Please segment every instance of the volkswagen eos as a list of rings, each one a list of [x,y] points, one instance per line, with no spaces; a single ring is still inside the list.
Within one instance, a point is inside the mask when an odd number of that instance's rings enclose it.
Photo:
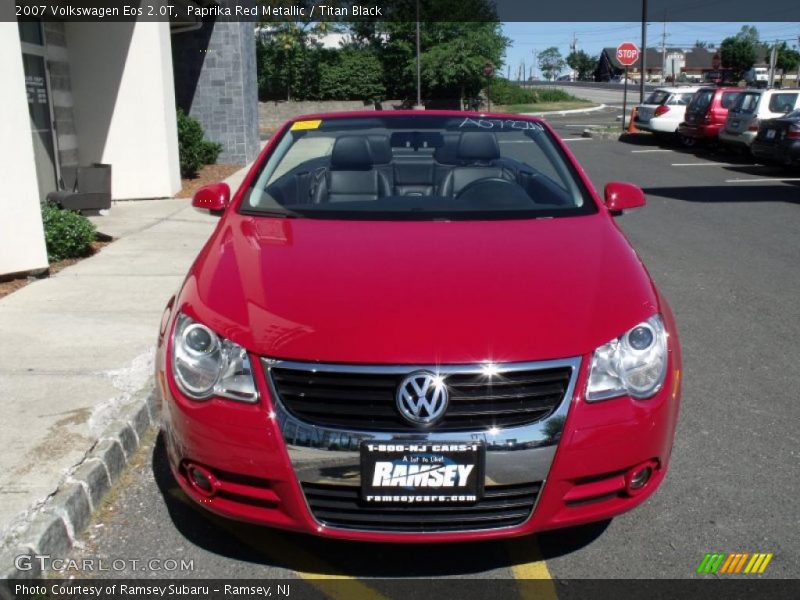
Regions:
[[[602,200],[569,150],[544,121],[515,115],[425,111],[367,112],[310,115],[289,121],[271,139],[234,195],[223,182],[197,191],[193,206],[220,215],[220,220],[164,314],[159,333],[156,375],[162,401],[164,438],[173,474],[186,494],[212,512],[228,517],[323,536],[366,541],[461,541],[513,536],[606,519],[639,505],[657,489],[667,472],[679,408],[681,357],[673,314],[613,218],[646,202],[641,190],[627,183],[608,183]]]

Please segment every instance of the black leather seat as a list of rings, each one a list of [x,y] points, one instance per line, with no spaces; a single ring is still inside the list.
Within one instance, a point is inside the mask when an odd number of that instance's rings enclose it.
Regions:
[[[498,143],[495,134],[488,132],[463,132],[459,137],[456,155],[459,165],[452,168],[443,179],[440,190],[440,196],[456,196],[468,185],[481,179],[496,178],[515,181],[515,174],[509,169],[497,163],[501,157]]]
[[[312,197],[314,203],[373,200],[393,194],[390,180],[382,169],[376,169],[369,141],[363,136],[341,136],[335,140],[331,155],[329,168],[323,170],[316,178]]]

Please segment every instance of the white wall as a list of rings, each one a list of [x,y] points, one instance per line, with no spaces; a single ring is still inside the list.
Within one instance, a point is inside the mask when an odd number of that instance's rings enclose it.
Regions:
[[[174,89],[169,23],[70,23],[66,27],[80,164],[96,162],[110,163],[112,167],[112,199],[135,199],[173,196],[180,188]]]
[[[2,110],[0,117],[0,179],[2,186],[0,197],[0,275],[44,268],[48,267],[41,216],[38,185],[35,167],[32,138],[20,44],[17,25],[12,11],[13,3],[0,3],[0,79],[3,83]]]

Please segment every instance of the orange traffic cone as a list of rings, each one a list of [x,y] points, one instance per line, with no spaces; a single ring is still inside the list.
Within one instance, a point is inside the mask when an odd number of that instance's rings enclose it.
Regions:
[[[631,110],[631,117],[628,123],[628,133],[639,133],[639,131],[634,124],[636,120],[636,107],[634,106]]]
[[[627,133],[639,133],[640,131],[636,128],[635,123],[635,119],[637,115],[637,108],[633,107],[631,111],[628,128],[627,129]]]

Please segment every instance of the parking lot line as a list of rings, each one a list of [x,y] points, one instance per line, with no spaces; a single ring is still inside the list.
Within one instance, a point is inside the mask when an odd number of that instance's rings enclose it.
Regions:
[[[706,162],[700,163],[672,163],[671,166],[676,167],[703,167],[707,166],[724,167],[734,167],[751,166],[755,165],[744,165],[740,163],[728,163]]]
[[[507,544],[511,560],[515,563],[511,567],[511,573],[518,582],[520,597],[524,600],[557,600],[558,596],[551,575],[543,558],[535,537],[531,536],[526,536],[509,540]],[[537,586],[525,585],[525,580],[539,580]]]
[[[593,138],[586,138],[580,137],[582,138],[562,138],[562,141],[566,142],[581,141],[589,141]]]
[[[642,150],[631,150],[632,153],[648,153],[667,152],[673,152],[673,150],[669,149],[646,149]]]
[[[390,600],[355,577],[344,574],[338,569],[326,563],[319,558],[290,543],[278,531],[274,534],[281,537],[279,544],[249,526],[239,522],[222,518],[202,509],[189,499],[179,487],[175,486],[168,491],[171,496],[191,508],[218,527],[263,556],[275,562],[279,565],[289,563],[301,564],[305,566],[304,570],[291,569],[294,573],[327,596],[335,600]],[[346,585],[332,583],[334,581],[347,581]]]
[[[760,183],[783,182],[793,182],[800,181],[800,177],[788,178],[767,178],[745,179],[744,178],[730,179],[725,180],[725,183]]]

